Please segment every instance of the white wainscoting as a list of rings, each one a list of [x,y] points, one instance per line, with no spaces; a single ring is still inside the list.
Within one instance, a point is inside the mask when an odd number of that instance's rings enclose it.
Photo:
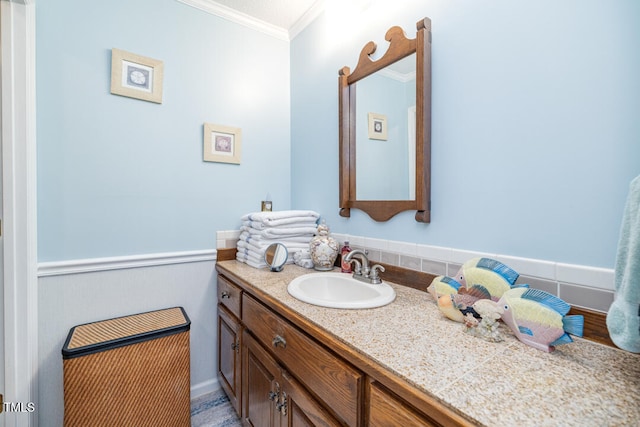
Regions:
[[[70,328],[77,325],[116,317],[176,306],[183,306],[191,321],[190,335],[191,349],[191,398],[219,389],[216,372],[217,360],[216,294],[217,284],[215,269],[216,250],[203,251],[70,261],[55,263],[44,263],[39,266],[38,292],[39,406],[39,427],[60,426],[63,422],[63,380],[61,350]],[[162,390],[157,395],[149,397],[162,400]]]

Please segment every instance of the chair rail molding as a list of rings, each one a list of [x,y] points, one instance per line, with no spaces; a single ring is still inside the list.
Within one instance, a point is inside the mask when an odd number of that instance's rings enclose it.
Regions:
[[[136,255],[75,260],[38,263],[38,277],[56,276],[63,275],[135,268],[208,261],[216,261],[217,257],[217,252],[214,248],[210,250],[190,251]]]

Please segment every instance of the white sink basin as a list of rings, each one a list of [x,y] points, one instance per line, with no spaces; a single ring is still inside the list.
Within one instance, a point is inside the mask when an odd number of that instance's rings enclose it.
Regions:
[[[347,309],[362,309],[379,307],[391,303],[395,298],[395,292],[392,287],[385,283],[377,284],[370,284],[352,278],[351,274],[326,272],[328,273],[312,273],[301,276],[290,282],[288,286],[288,292],[294,297],[304,302],[323,307]]]

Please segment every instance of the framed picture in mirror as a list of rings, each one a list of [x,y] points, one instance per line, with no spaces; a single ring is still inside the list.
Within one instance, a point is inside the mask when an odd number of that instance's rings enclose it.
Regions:
[[[204,136],[203,161],[240,164],[241,154],[241,129],[233,127],[216,125],[209,123],[204,123]]]
[[[368,135],[369,139],[380,140],[387,141],[387,119],[386,115],[374,113],[369,112],[368,115]]]

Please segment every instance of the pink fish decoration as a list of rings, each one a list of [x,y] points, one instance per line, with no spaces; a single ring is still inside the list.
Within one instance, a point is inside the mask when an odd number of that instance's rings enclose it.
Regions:
[[[505,292],[496,304],[503,310],[501,318],[509,327],[521,342],[543,351],[550,352],[554,350],[556,346],[573,342],[569,334],[583,336],[584,318],[580,315],[567,315],[571,306],[560,298],[538,289],[516,288]]]

